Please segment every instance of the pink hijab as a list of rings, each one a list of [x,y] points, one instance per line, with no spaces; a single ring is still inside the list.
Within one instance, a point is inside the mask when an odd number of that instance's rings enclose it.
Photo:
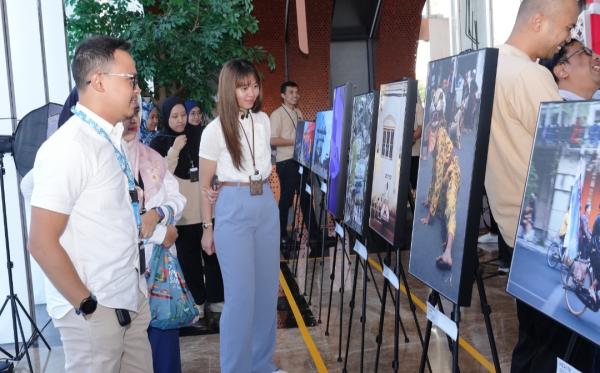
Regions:
[[[164,182],[164,178],[166,173],[167,167],[166,159],[153,149],[141,143],[140,136],[139,128],[134,139],[127,143],[127,155],[135,178],[142,177],[144,188],[144,201],[147,201],[159,192]]]

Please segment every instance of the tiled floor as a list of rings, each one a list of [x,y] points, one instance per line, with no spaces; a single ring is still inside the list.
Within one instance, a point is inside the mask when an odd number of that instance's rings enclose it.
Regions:
[[[507,276],[497,276],[485,281],[486,290],[492,310],[492,320],[502,371],[508,371],[510,367],[510,354],[516,340],[517,326],[514,299],[504,292]],[[337,361],[339,345],[339,291],[333,294],[329,336],[325,336],[327,303],[330,282],[326,274],[324,285],[324,301],[320,324],[307,328],[329,372],[341,372],[345,363]],[[275,360],[280,367],[291,373],[315,372],[316,368],[299,329],[278,329]],[[184,372],[219,372],[218,335],[181,337],[182,364]],[[367,296],[365,336],[364,371],[373,373],[377,343],[375,339],[379,322],[380,302],[373,283],[381,290],[384,278],[375,270],[375,281],[368,281]],[[475,286],[473,290],[472,306],[462,310],[461,336],[490,363],[492,359]],[[406,296],[401,295],[401,319],[406,330],[409,341],[405,342],[401,334],[399,346],[399,372],[417,372],[422,349],[416,331],[415,323],[409,308]],[[347,367],[347,372],[360,372],[360,361],[361,325],[359,321],[362,291],[362,270],[358,275],[357,293]],[[434,328],[429,349],[429,357],[433,372],[451,372],[451,356],[444,333]],[[393,346],[393,305],[388,294],[379,372],[392,372]],[[45,348],[33,348],[32,355],[36,372],[61,372],[64,356],[60,346],[55,346],[49,354]],[[461,372],[486,372],[485,367],[461,347],[459,359]],[[429,293],[429,289],[409,275],[408,282],[415,296],[425,302]],[[346,291],[344,298],[342,358],[344,354],[348,325],[350,291]],[[318,297],[320,292],[319,281],[315,280],[312,311],[318,319]],[[422,331],[426,324],[425,313],[418,308],[416,312]],[[28,372],[26,361],[22,360],[16,372]],[[402,256],[405,268],[408,261],[408,252],[403,252]],[[316,280],[320,278],[320,266],[317,265]],[[326,259],[324,267],[328,270],[329,263]],[[445,303],[446,311],[450,310],[450,304]],[[490,266],[487,270],[492,271],[496,267]],[[313,266],[310,260],[309,272]]]

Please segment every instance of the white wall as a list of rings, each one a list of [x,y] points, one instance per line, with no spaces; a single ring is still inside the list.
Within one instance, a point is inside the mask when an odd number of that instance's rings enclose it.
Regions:
[[[507,39],[513,27],[521,0],[491,0],[491,8],[493,27],[493,45],[497,46],[504,43]]]
[[[12,134],[16,122],[10,119],[14,115],[17,121],[32,110],[46,104],[48,100],[59,103],[63,102],[69,91],[69,81],[67,63],[62,0],[0,0],[5,6],[6,14],[0,14],[7,22],[0,30],[0,135]],[[26,263],[26,254],[16,171],[12,157],[6,155],[5,160],[6,173],[5,179],[9,241],[14,268],[13,272],[15,291],[24,305],[29,308],[28,274],[29,269]],[[12,338],[10,313],[5,312],[0,319],[0,343],[12,342]],[[33,267],[34,293],[43,298],[43,283],[39,270]],[[8,278],[6,269],[0,272],[0,299],[4,300],[8,292]],[[6,255],[3,230],[0,229],[2,238],[0,245],[0,266],[5,267]],[[12,68],[12,97],[14,97],[14,114],[11,110],[10,92],[11,88],[7,67]],[[4,29],[8,29],[9,53],[6,54]],[[43,299],[37,299],[35,303],[40,303]],[[23,323],[28,331],[29,324]]]

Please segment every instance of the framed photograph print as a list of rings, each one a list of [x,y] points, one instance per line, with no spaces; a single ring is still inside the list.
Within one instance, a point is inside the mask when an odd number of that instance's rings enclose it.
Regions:
[[[540,108],[536,133],[517,230],[516,239],[507,289],[509,293],[596,344],[600,344],[600,298],[598,280],[600,276],[600,101],[573,101],[567,102],[543,103]]]
[[[352,113],[352,101],[353,95],[351,82],[344,85],[336,87],[334,91],[333,104],[332,132],[330,144],[330,151],[328,177],[327,210],[337,219],[343,219],[346,182],[349,142],[351,113]]]
[[[426,92],[425,112],[422,136],[409,268],[409,272],[448,299],[462,306],[470,305],[476,255],[476,250],[493,102],[498,51],[494,49],[481,49],[455,56],[430,62]]]
[[[349,156],[347,176],[344,218],[344,223],[359,235],[364,236],[370,203],[370,196],[373,165],[374,141],[376,125],[378,93],[374,92],[355,96],[353,100]]]
[[[409,79],[383,84],[380,87],[378,108],[373,171],[369,218],[369,226],[389,243],[394,246],[398,243],[401,227],[406,215],[406,208],[408,193],[412,137],[417,97],[417,81]]]
[[[296,135],[294,151],[294,159],[303,166],[310,169],[311,165],[312,150],[314,137],[315,133],[315,127],[316,125],[314,121],[299,121],[296,128]]]
[[[333,113],[332,109],[327,111],[317,112],[315,134],[313,144],[311,168],[312,172],[321,178],[326,180],[328,176],[330,145],[333,121]]]

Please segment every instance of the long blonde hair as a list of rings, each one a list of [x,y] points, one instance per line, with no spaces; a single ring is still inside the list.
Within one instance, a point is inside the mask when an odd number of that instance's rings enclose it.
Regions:
[[[242,150],[241,137],[239,129],[240,110],[235,93],[236,88],[241,87],[248,84],[249,78],[253,76],[259,86],[259,94],[251,110],[252,112],[256,112],[260,110],[262,105],[262,83],[258,71],[254,65],[248,61],[243,59],[233,59],[226,63],[220,72],[218,86],[218,97],[217,110],[224,136],[227,148],[229,152],[234,166],[240,171],[242,159]]]

